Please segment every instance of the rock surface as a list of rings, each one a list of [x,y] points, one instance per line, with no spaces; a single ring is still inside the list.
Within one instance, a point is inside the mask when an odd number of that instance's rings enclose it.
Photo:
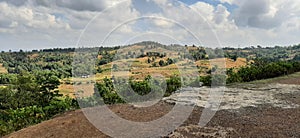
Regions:
[[[233,128],[224,128],[219,126],[217,127],[201,127],[197,125],[190,125],[188,126],[183,126],[176,129],[173,133],[168,136],[170,138],[197,138],[195,137],[200,138],[226,138],[237,134]]]
[[[288,108],[295,108],[299,107],[299,104],[289,102],[276,97],[279,95],[292,94],[300,93],[300,86],[298,85],[275,84],[271,84],[263,87],[255,87],[247,86],[249,87],[231,88],[210,88],[206,87],[196,88],[193,87],[183,88],[172,95],[163,99],[165,101],[168,103],[177,103],[185,105],[195,105],[201,107],[209,107],[212,109],[219,109],[223,110],[234,109],[239,109],[245,107],[256,107],[259,105],[269,104],[275,107]]]

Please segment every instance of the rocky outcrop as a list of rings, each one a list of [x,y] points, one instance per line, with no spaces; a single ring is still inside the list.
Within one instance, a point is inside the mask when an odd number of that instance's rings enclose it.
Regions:
[[[212,88],[204,87],[196,88],[192,87],[182,88],[172,95],[163,99],[165,101],[168,103],[177,103],[187,105],[195,105],[201,107],[210,107],[213,109],[222,109],[226,110],[231,109],[237,109],[245,107],[255,107],[258,105],[262,105],[269,104],[275,107],[288,108],[296,108],[300,106],[296,103],[292,103],[286,100],[281,100],[283,99],[278,98],[278,95],[290,94],[291,95],[300,93],[300,85],[272,84],[262,87],[250,87],[252,86],[242,87]]]
[[[190,125],[186,126],[183,126],[176,129],[173,133],[166,137],[171,138],[226,138],[232,136],[237,136],[237,132],[232,128],[225,128],[218,126],[220,127],[201,127],[197,125]]]

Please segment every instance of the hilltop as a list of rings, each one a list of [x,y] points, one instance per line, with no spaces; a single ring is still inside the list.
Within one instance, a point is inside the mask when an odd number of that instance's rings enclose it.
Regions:
[[[203,110],[203,107],[196,107],[188,120],[168,136],[172,138],[183,137],[258,137],[262,136],[279,137],[299,137],[300,131],[299,125],[300,121],[300,108],[299,107],[286,108],[286,105],[300,104],[300,94],[292,91],[297,91],[300,87],[292,80],[299,79],[299,73],[286,77],[282,77],[254,83],[264,84],[263,87],[250,84],[243,84],[243,89],[240,85],[239,88],[254,92],[251,94],[244,96],[253,100],[258,100],[250,96],[255,96],[256,91],[264,89],[264,92],[271,94],[271,96],[266,99],[282,101],[285,105],[273,106],[280,103],[270,103],[266,104],[260,103],[255,106],[248,106],[237,108],[219,110],[206,127],[202,128],[196,125]],[[75,111],[71,111],[58,116],[53,119],[34,126],[29,127],[4,137],[5,138],[15,138],[19,137],[26,138],[40,138],[51,137],[55,138],[64,137],[108,137],[89,123],[80,109]],[[165,102],[161,102],[153,106],[145,108],[137,108],[131,105],[122,104],[109,106],[110,109],[119,116],[132,121],[149,121],[160,117],[167,113],[172,109],[173,105]],[[271,89],[278,89],[275,85],[281,85],[280,89],[290,88],[284,93],[272,95],[275,91]],[[242,99],[236,99],[236,103],[241,106],[245,101]],[[224,99],[224,102],[228,102],[229,99]],[[268,85],[268,89],[262,88]]]

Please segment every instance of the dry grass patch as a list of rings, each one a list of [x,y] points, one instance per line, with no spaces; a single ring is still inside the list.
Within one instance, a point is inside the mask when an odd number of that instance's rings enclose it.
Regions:
[[[69,84],[61,84],[58,89],[59,89],[59,93],[65,95],[63,96],[68,96],[72,98],[75,98],[74,92],[74,88],[73,85]]]
[[[212,65],[217,65],[219,67],[224,67],[224,65],[227,69],[230,68],[239,68],[245,66],[249,63],[245,58],[237,58],[236,62],[231,59],[227,58],[217,58],[219,59],[203,60],[198,61],[195,63],[199,66],[210,68],[212,68]],[[225,65],[224,63],[225,61]]]
[[[31,59],[38,58],[39,56],[39,54],[37,53],[33,54],[27,56]]]
[[[3,64],[0,64],[0,73],[8,73],[7,69],[3,67]]]

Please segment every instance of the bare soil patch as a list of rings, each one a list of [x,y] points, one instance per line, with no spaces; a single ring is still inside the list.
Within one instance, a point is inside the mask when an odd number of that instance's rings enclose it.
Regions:
[[[188,119],[183,125],[168,136],[164,137],[300,137],[300,108],[292,109],[286,109],[276,108],[266,105],[265,106],[243,108],[238,110],[222,110],[217,112],[216,114],[206,127],[202,128],[197,125],[201,115],[203,108],[199,107],[196,107]],[[102,138],[109,137],[98,130],[88,121],[80,110],[76,111],[72,111],[59,116],[53,119],[42,123],[19,131],[5,137],[6,138],[48,138],[77,137],[104,137]],[[162,102],[151,107],[145,108],[137,108],[130,105],[116,105],[110,106],[111,110],[120,116],[126,119],[136,121],[149,121],[160,117],[168,112],[173,106],[166,103]]]
[[[279,80],[278,79],[277,83],[285,84],[289,84],[300,85],[300,77],[296,77],[298,78],[291,78]]]

